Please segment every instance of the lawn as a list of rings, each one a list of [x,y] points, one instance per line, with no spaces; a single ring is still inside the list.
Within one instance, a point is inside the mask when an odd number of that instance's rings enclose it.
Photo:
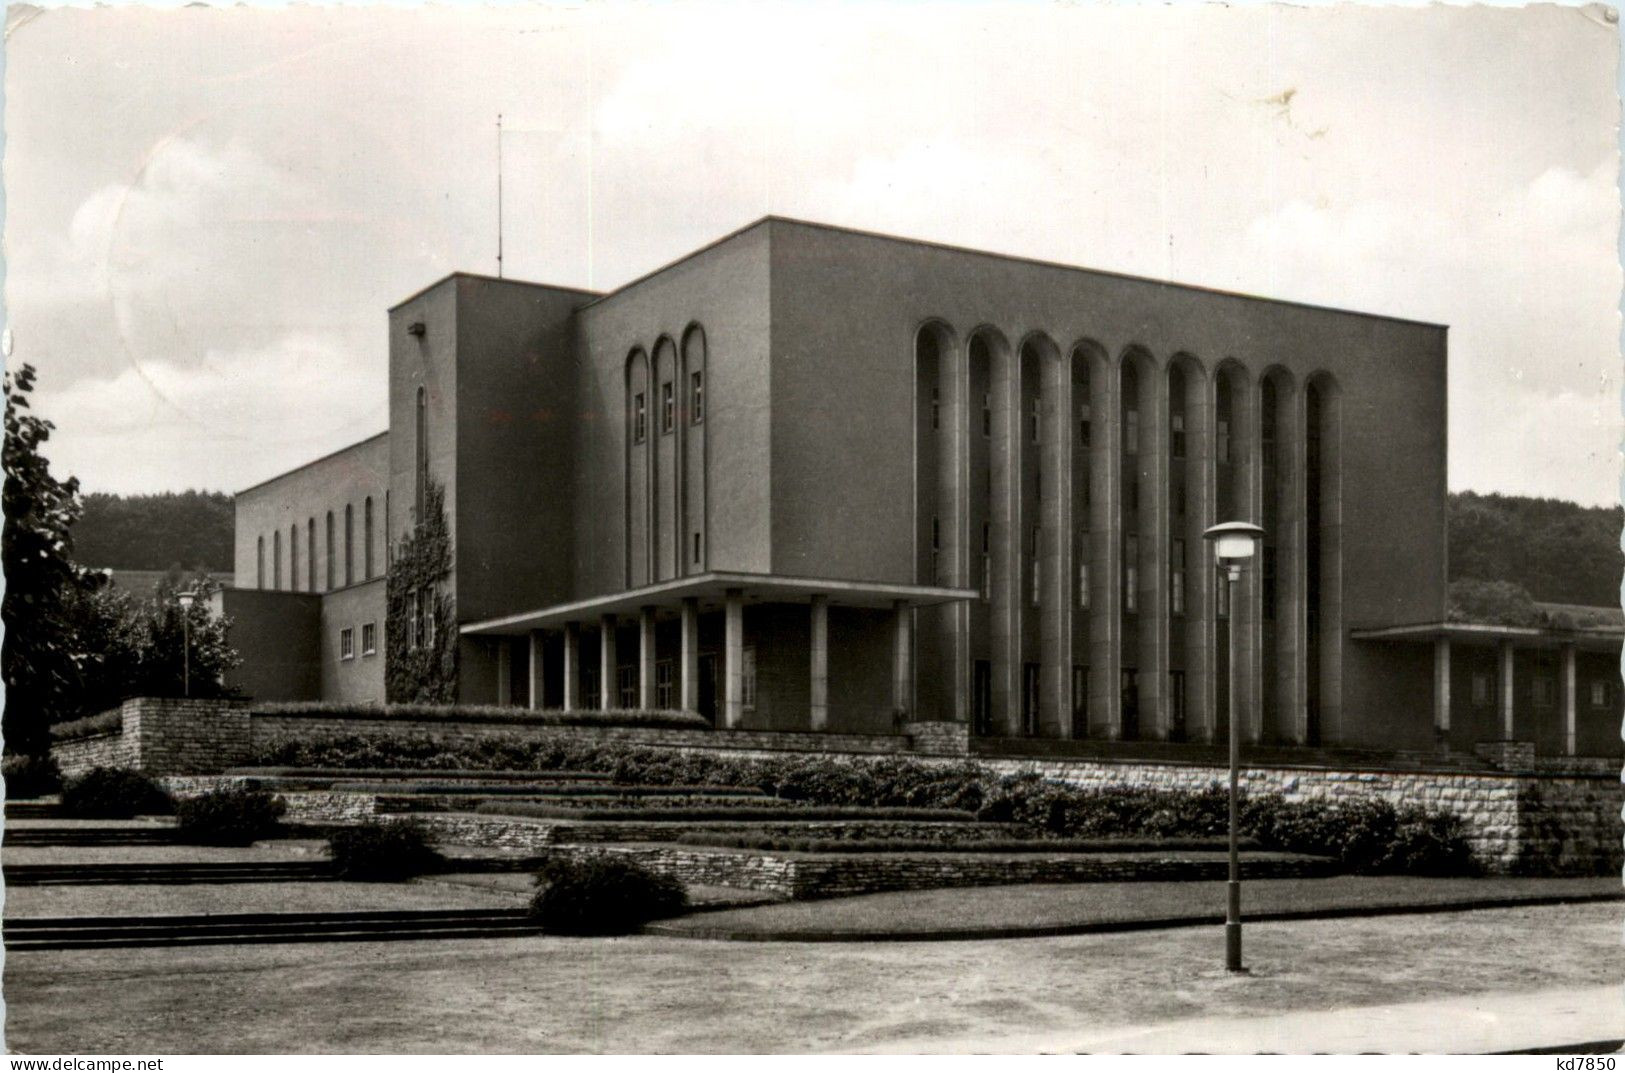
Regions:
[[[524,904],[521,895],[494,890],[423,882],[399,883],[374,883],[335,881],[292,881],[214,884],[64,885],[14,886],[5,890],[4,913],[7,918],[78,916],[169,915],[272,912],[321,912],[359,910],[416,910],[515,907]]]
[[[1452,997],[1617,985],[1619,906],[1606,904],[1254,925],[1247,931],[1248,976],[1224,974],[1217,928],[978,942],[855,944],[728,944],[645,936],[613,941],[538,937],[458,942],[310,944],[237,947],[10,953],[4,964],[8,1046],[23,1053],[422,1053],[871,1051],[876,1050],[1066,1050],[1119,1026],[1147,1026],[1200,1017],[1250,1016]],[[946,892],[958,900],[986,899],[988,890]]]
[[[730,910],[664,922],[653,927],[661,933],[722,938],[803,940],[909,938],[974,938],[996,935],[1045,934],[1096,927],[1196,917],[1222,922],[1226,887],[1222,881],[1177,882],[1045,884],[895,892]],[[1428,907],[1489,900],[1623,896],[1618,876],[1570,878],[1434,878],[1399,876],[1336,876],[1317,879],[1278,879],[1243,882],[1243,914],[1368,910],[1384,907]]]

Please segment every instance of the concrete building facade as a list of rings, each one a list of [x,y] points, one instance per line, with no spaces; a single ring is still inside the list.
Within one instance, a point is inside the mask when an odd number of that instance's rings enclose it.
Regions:
[[[1234,673],[1245,739],[1278,744],[1416,750],[1510,729],[1450,715],[1446,622],[1446,330],[1443,326],[1268,300],[769,217],[606,295],[456,273],[389,311],[390,431],[239,495],[236,576],[243,587],[322,594],[318,697],[383,701],[389,549],[422,524],[428,488],[442,489],[453,568],[434,594],[456,609],[456,695],[461,701],[546,707],[687,708],[735,728],[889,732],[902,722],[961,722],[983,737],[1213,742],[1227,733],[1226,681]],[[1265,527],[1264,548],[1227,607],[1202,530],[1235,518]],[[1501,638],[1499,644],[1558,653],[1574,695],[1591,698],[1592,650],[1619,638]],[[1532,739],[1571,751],[1599,738],[1530,724]],[[363,657],[359,631],[371,621],[380,644]]]

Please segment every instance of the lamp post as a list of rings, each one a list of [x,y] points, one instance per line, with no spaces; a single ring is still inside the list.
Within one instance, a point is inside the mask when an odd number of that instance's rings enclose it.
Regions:
[[[1227,671],[1229,762],[1228,874],[1225,933],[1226,969],[1232,972],[1243,972],[1241,944],[1239,844],[1239,769],[1240,721],[1236,701],[1237,658],[1237,637],[1234,586],[1247,562],[1253,557],[1264,532],[1262,528],[1247,522],[1226,522],[1211,527],[1203,533],[1204,539],[1212,542],[1217,565],[1225,585],[1226,605],[1229,611],[1228,644],[1229,655]]]
[[[177,599],[182,612],[183,634],[183,696],[189,698],[189,611],[198,595],[196,591],[188,589],[177,593]]]

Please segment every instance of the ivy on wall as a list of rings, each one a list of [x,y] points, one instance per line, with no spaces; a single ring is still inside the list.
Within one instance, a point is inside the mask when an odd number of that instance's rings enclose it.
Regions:
[[[457,684],[457,652],[453,599],[446,591],[452,565],[452,551],[442,486],[430,481],[425,489],[425,510],[417,526],[397,544],[386,577],[386,699],[392,703],[454,703]]]

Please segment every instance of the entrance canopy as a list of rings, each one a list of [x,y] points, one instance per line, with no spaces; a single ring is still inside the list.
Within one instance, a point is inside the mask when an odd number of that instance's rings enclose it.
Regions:
[[[1558,648],[1571,645],[1581,650],[1618,652],[1625,637],[1625,626],[1604,625],[1569,628],[1550,626],[1513,626],[1494,624],[1442,621],[1430,623],[1357,629],[1350,630],[1350,637],[1357,641],[1404,642],[1435,642],[1441,640],[1470,645],[1493,645],[1509,641],[1519,648]]]
[[[460,632],[465,635],[492,636],[519,636],[535,630],[592,620],[604,615],[636,615],[643,607],[669,607],[687,598],[697,599],[701,611],[722,608],[729,593],[736,591],[745,603],[796,603],[810,601],[813,596],[825,596],[831,606],[889,609],[920,607],[978,599],[978,590],[733,572],[708,572],[602,596],[462,625]]]

